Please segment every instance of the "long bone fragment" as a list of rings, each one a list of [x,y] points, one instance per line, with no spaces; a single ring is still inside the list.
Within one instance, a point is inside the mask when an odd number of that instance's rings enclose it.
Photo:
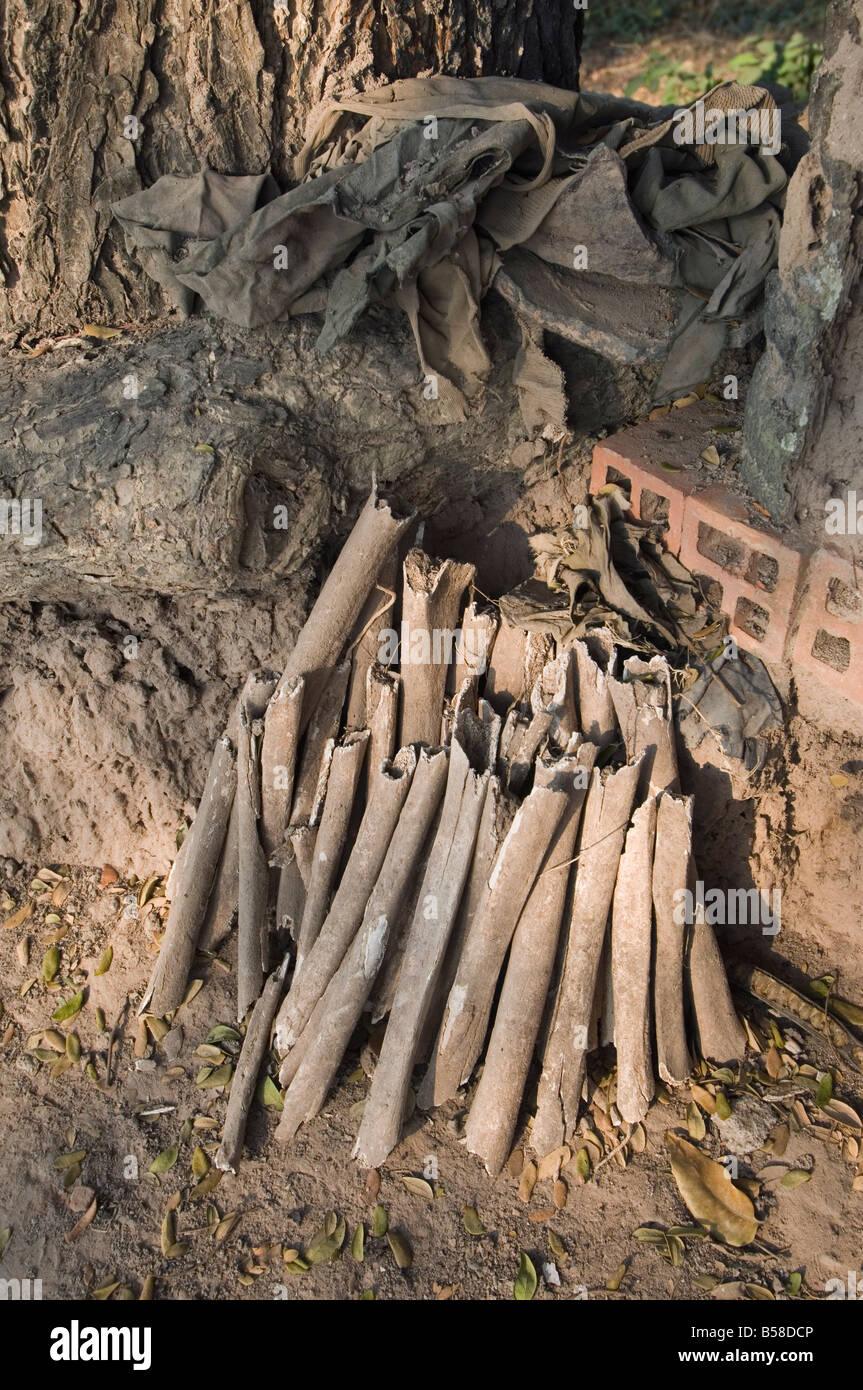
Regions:
[[[354,1152],[367,1166],[377,1167],[398,1143],[412,1072],[425,1021],[468,874],[498,736],[497,727],[474,718],[468,710],[463,710],[453,735],[443,809],[424,876],[420,896],[410,927],[393,1005]]]
[[[292,1052],[285,1058],[280,1076],[282,1084],[290,1083],[277,1136],[283,1143],[291,1139],[298,1126],[319,1111],[372,988],[391,934],[400,930],[414,868],[429,836],[446,782],[448,755],[445,750],[421,750],[416,771],[379,875],[355,937]]]
[[[563,972],[550,1033],[544,1055],[531,1145],[541,1157],[563,1144],[576,1125],[584,1075],[590,1022],[608,915],[611,908],[617,870],[640,773],[640,763],[609,773],[593,772],[582,821],[579,854]]]
[[[480,1157],[491,1175],[498,1175],[509,1154],[551,980],[567,898],[578,828],[597,750],[595,745],[580,742],[576,734],[566,754],[554,764],[556,780],[568,790],[567,809],[553,839],[540,872],[517,923],[481,1077],[467,1119],[465,1134],[468,1149]]]

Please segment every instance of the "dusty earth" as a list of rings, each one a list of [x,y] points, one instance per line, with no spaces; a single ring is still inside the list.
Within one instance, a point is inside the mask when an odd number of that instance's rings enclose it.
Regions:
[[[706,1114],[707,1148],[716,1155],[739,1151],[739,1178],[753,1194],[762,1224],[755,1244],[739,1251],[687,1234],[678,1264],[634,1231],[692,1225],[670,1172],[664,1137],[668,1129],[686,1130],[689,1091],[655,1102],[627,1157],[596,1164],[621,1139],[595,1102],[582,1138],[596,1170],[583,1183],[573,1161],[562,1171],[563,1189],[543,1180],[525,1202],[512,1172],[493,1183],[458,1141],[462,1103],[453,1103],[427,1121],[415,1113],[407,1136],[383,1169],[375,1201],[350,1156],[375,1042],[358,1035],[326,1110],[286,1152],[274,1142],[275,1112],[255,1107],[239,1175],[225,1176],[210,1194],[194,1193],[206,1163],[196,1149],[213,1156],[226,1104],[224,1093],[194,1084],[202,1063],[194,1054],[216,1024],[233,1024],[232,984],[221,960],[198,961],[199,993],[179,1011],[168,1034],[136,1059],[132,1009],[151,964],[153,907],[140,908],[130,884],[100,889],[98,872],[72,874],[61,908],[39,901],[24,925],[1,933],[4,1012],[0,1105],[5,1148],[0,1184],[0,1224],[13,1229],[0,1266],[3,1278],[42,1278],[44,1298],[139,1297],[148,1275],[155,1277],[154,1298],[413,1298],[510,1299],[521,1253],[528,1252],[537,1270],[553,1263],[561,1284],[540,1283],[538,1298],[645,1299],[788,1296],[823,1299],[827,1281],[858,1269],[863,1215],[857,1124],[837,1125],[815,1104],[816,1073],[832,1068],[836,1095],[863,1113],[863,1079],[812,1038],[780,1021],[777,1035],[763,1011],[750,1014],[763,1053],[751,1053],[744,1078],[700,1078],[705,1086],[725,1091],[733,1113],[726,1126]],[[342,1256],[300,1274],[287,1272],[284,1251],[305,1251],[332,1210],[345,1219],[348,1231]],[[65,1069],[34,1054],[35,1035],[48,1028],[81,1040],[82,1060]],[[399,1270],[387,1240],[370,1236],[375,1202],[413,1252],[410,1267]],[[58,915],[68,930],[61,940],[60,983],[48,988],[41,978],[41,960]],[[160,1224],[173,1202],[180,1252],[161,1254]],[[87,996],[80,1014],[54,1025],[50,1015],[83,984]],[[160,1176],[148,1171],[157,1156],[179,1144],[176,1162]],[[348,1249],[360,1221],[366,1226],[364,1260],[354,1260]],[[19,874],[6,886],[24,902],[56,892],[33,894]],[[402,1180],[426,1174],[432,1195],[415,1195]],[[469,1234],[462,1214],[474,1207],[485,1233]],[[98,1207],[86,1229],[68,1239],[95,1197]],[[214,1223],[234,1213],[237,1223],[218,1239]],[[94,973],[109,945],[114,955],[107,973]],[[597,1057],[593,1083],[612,1067]],[[98,1032],[96,1009],[104,1010],[108,1032]],[[29,963],[23,964],[20,942],[30,940]],[[753,1107],[753,1091],[770,1097]]]

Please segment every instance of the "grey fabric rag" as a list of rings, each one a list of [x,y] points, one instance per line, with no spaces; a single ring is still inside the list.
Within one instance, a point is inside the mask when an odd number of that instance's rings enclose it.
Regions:
[[[371,304],[397,304],[409,317],[421,364],[442,421],[463,418],[469,402],[479,397],[491,366],[480,328],[480,302],[492,284],[512,305],[522,333],[514,376],[526,421],[534,428],[565,424],[563,375],[543,354],[542,334],[548,330],[622,363],[663,362],[656,399],[675,395],[706,378],[729,330],[754,308],[767,272],[776,264],[779,226],[790,162],[786,147],[776,156],[757,143],[681,145],[674,112],[611,97],[571,92],[517,79],[436,77],[404,80],[328,106],[311,128],[296,166],[297,184],[282,193],[269,175],[229,176],[206,170],[190,180],[169,175],[113,206],[133,253],[186,314],[198,299],[209,312],[248,328],[312,311],[326,314],[318,345],[323,353],[347,334]],[[766,90],[725,84],[706,95],[720,110],[775,110]]]
[[[780,699],[764,664],[754,655],[738,650],[735,658],[721,655],[711,664],[714,671],[721,671],[726,685],[732,688],[740,703],[736,705],[725,688],[707,672],[701,675],[687,692],[678,710],[678,730],[689,748],[695,749],[710,732],[716,736],[725,755],[742,761],[747,770],[752,771],[762,763],[766,749],[765,741],[757,737],[768,729],[782,724],[783,717]]]

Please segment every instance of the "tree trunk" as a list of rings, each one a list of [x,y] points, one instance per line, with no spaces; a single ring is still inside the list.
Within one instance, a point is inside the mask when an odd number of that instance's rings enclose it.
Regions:
[[[205,164],[222,173],[251,174],[269,169],[284,186],[309,113],[323,98],[422,73],[515,75],[575,88],[583,14],[568,0],[431,0],[422,8],[407,0],[226,0],[206,7],[192,0],[83,0],[9,0],[0,36],[0,172],[6,229],[0,244],[0,265],[6,288],[0,324],[8,330],[54,332],[88,320],[115,323],[149,318],[165,309],[160,291],[126,254],[109,206],[166,174],[194,174]]]

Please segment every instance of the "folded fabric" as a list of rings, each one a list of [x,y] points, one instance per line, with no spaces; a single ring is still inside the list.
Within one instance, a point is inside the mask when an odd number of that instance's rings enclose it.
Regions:
[[[323,308],[326,315],[317,347],[324,352],[347,335],[370,304],[395,304],[406,312],[441,420],[459,419],[481,393],[490,365],[480,329],[480,302],[492,284],[510,302],[520,324],[522,344],[515,361],[515,383],[530,427],[564,424],[563,374],[543,356],[542,334],[549,330],[619,362],[664,362],[657,399],[703,380],[726,341],[727,328],[754,309],[766,275],[776,263],[779,225],[791,157],[754,144],[680,144],[673,111],[609,97],[567,91],[518,79],[438,77],[406,80],[333,103],[315,120],[296,163],[297,184],[282,193],[269,175],[229,176],[206,170],[191,180],[168,175],[112,208],[142,264],[187,313],[197,298],[209,312],[249,328]],[[722,111],[774,109],[766,91],[723,84],[705,97]]]

